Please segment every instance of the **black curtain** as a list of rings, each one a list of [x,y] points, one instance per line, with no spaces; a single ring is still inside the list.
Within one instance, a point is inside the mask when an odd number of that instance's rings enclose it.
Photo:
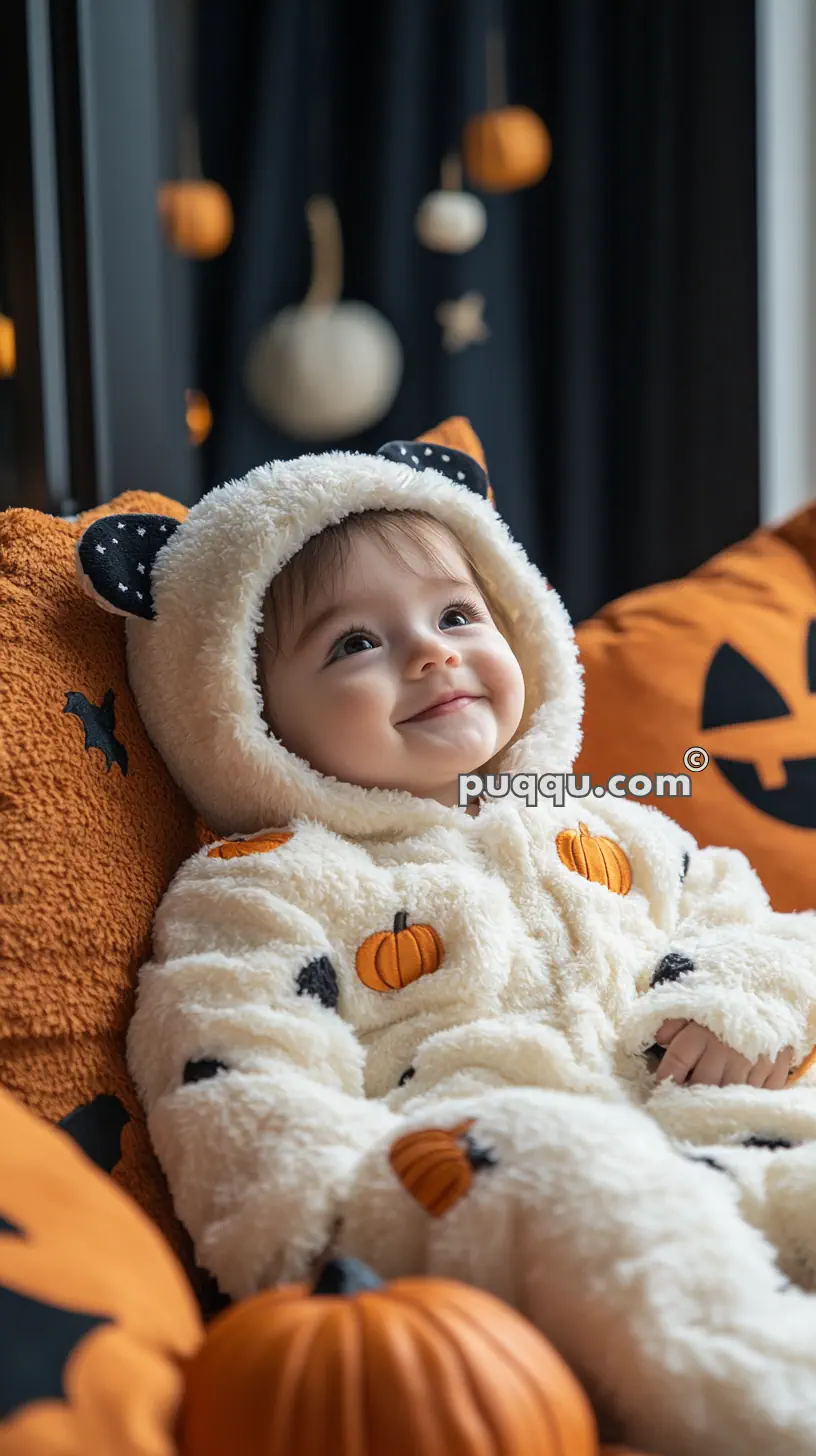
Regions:
[[[485,107],[484,35],[498,0],[198,0],[197,83],[205,172],[228,188],[237,214],[235,239],[221,259],[198,266],[199,384],[211,398],[216,426],[203,454],[206,489],[269,459],[325,447],[279,436],[257,414],[244,393],[242,371],[254,332],[281,308],[302,298],[310,276],[304,205],[311,192],[327,187],[338,202],[345,244],[345,297],[368,301],[390,318],[404,346],[405,374],[395,406],[373,429],[337,445],[366,451],[394,437],[412,437],[451,413],[467,414],[484,443],[501,511],[527,551],[560,591],[576,621],[626,590],[685,573],[756,526],[758,515],[757,297],[754,6],[740,0],[503,0],[511,101],[536,109],[553,135],[553,163],[546,180],[528,191],[486,198],[487,236],[472,252],[456,257],[428,252],[416,239],[412,225],[418,202],[438,184],[440,162],[468,115]],[[451,356],[443,351],[435,306],[470,289],[484,293],[490,338]]]

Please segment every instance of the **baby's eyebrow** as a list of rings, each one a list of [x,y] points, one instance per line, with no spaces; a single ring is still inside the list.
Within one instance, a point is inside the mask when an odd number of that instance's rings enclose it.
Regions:
[[[366,605],[354,597],[346,601],[336,601],[326,606],[305,624],[295,643],[294,651],[298,651],[309,640],[329,621],[335,616],[344,615],[365,614]],[[450,589],[457,588],[472,592],[479,589],[472,580],[444,575],[436,578],[424,578],[425,585],[435,586],[444,586]]]
[[[295,645],[294,651],[299,650],[305,643],[319,631],[322,626],[334,616],[340,613],[343,608],[342,603],[332,603],[319,612],[311,619],[306,624],[299,635]]]

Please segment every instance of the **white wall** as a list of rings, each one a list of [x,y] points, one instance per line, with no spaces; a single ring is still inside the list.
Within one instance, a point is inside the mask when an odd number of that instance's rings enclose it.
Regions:
[[[816,495],[816,0],[756,0],[757,47],[760,381],[760,501],[762,522],[773,523]]]

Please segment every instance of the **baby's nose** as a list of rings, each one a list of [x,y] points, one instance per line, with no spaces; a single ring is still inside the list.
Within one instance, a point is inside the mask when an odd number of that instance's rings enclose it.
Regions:
[[[442,638],[429,635],[418,635],[411,648],[411,666],[423,674],[442,666],[457,666],[461,661],[461,655],[453,643]]]

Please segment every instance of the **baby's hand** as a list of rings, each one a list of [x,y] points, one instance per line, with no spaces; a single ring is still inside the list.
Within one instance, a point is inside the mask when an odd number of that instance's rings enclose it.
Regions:
[[[791,1067],[793,1053],[791,1048],[785,1048],[773,1061],[767,1056],[760,1057],[754,1064],[716,1037],[714,1033],[692,1021],[672,1019],[663,1023],[656,1036],[656,1043],[667,1048],[656,1073],[656,1080],[661,1081],[672,1077],[677,1084],[722,1086],[744,1084],[769,1090],[779,1090],[784,1086]]]

